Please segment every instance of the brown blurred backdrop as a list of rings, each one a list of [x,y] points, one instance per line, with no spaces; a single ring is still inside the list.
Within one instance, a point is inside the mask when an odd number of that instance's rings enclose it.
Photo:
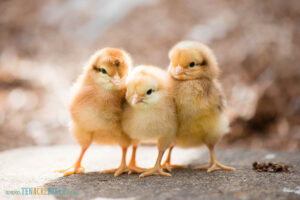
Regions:
[[[228,148],[273,149],[291,151],[300,150],[300,4],[299,0],[272,0],[266,1],[254,0],[137,0],[29,0],[0,0],[0,150],[32,145],[49,145],[75,142],[68,130],[69,117],[67,107],[69,89],[92,53],[97,49],[107,46],[121,47],[130,52],[136,64],[153,64],[166,68],[168,64],[167,51],[177,42],[184,39],[198,40],[210,46],[216,53],[222,72],[221,79],[228,101],[228,111],[232,120],[232,132],[222,140],[220,147]]]

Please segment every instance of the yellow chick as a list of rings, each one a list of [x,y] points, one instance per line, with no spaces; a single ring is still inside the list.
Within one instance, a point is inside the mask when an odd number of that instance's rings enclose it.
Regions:
[[[195,169],[207,169],[208,173],[218,169],[231,170],[235,169],[223,165],[216,160],[214,153],[214,147],[223,135],[229,132],[229,122],[227,118],[224,114],[225,99],[222,90],[218,81],[219,69],[215,56],[210,48],[198,42],[192,41],[182,41],[177,44],[170,50],[169,55],[170,62],[169,69],[169,73],[173,79],[175,100],[178,114],[178,129],[174,145],[182,148],[195,147],[205,144],[208,148],[210,152],[210,164],[206,166],[200,166]],[[166,161],[163,166],[167,168],[170,172],[171,168],[170,162],[171,152],[173,147],[171,147]]]
[[[124,108],[122,120],[122,125],[124,132],[131,137],[135,144],[139,142],[146,142],[148,141],[157,143],[158,155],[156,162],[153,168],[146,171],[139,176],[142,177],[158,174],[165,176],[172,176],[168,173],[164,172],[161,166],[161,161],[164,153],[170,146],[173,142],[177,129],[177,120],[175,103],[171,93],[170,77],[166,72],[156,67],[142,65],[135,68],[128,77],[126,97],[127,103]]]
[[[104,171],[104,173],[112,173],[116,176],[128,171],[125,159],[128,146],[130,146],[131,139],[125,134],[123,133],[121,123],[122,105],[125,101],[126,81],[127,76],[132,64],[131,57],[123,50],[116,48],[107,47],[96,52],[91,58],[88,65],[84,69],[84,71],[75,84],[73,88],[73,95],[71,99],[70,107],[71,119],[72,117],[71,129],[76,139],[81,147],[81,152],[74,166],[64,170],[58,170],[58,172],[64,173],[64,176],[70,175],[76,173],[84,173],[84,168],[80,165],[85,152],[93,141],[99,144],[112,145],[120,145],[123,153],[122,158],[121,165],[116,169]]]

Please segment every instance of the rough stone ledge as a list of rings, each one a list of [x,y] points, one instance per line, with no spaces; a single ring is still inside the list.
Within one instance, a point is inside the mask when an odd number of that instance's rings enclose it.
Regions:
[[[30,147],[0,152],[0,188],[1,190],[0,199],[111,199],[208,199],[300,199],[300,152],[291,153],[285,152],[254,152],[239,150],[221,150],[217,151],[217,157],[222,163],[235,167],[236,171],[232,172],[222,171],[217,171],[209,174],[205,171],[201,171],[189,169],[180,169],[172,171],[172,177],[153,176],[140,179],[137,174],[129,175],[125,174],[115,178],[112,174],[101,174],[100,170],[111,168],[118,166],[120,157],[121,150],[117,147],[103,147],[94,145],[87,152],[83,160],[83,164],[86,168],[86,174],[78,174],[67,177],[64,177],[60,174],[52,172],[55,169],[59,169],[68,167],[73,164],[79,152],[79,146],[73,146]],[[208,154],[206,150],[202,149],[191,149],[185,150],[177,148],[173,151],[174,162],[180,164],[188,164],[193,165],[208,163]],[[41,196],[5,195],[6,190],[16,190],[21,191],[21,187],[32,187],[65,188],[79,193],[75,195],[51,195]],[[293,171],[289,173],[272,173],[256,172],[252,170],[252,163],[255,161],[265,161],[280,162],[291,166]],[[137,159],[139,164],[144,167],[149,167],[153,165],[157,154],[155,147],[140,147],[138,151]]]

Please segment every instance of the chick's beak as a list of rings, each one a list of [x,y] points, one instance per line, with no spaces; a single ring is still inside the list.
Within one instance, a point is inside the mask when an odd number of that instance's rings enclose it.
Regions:
[[[132,101],[132,105],[134,105],[143,101],[143,100],[136,92],[133,96]]]
[[[111,84],[112,83],[117,86],[120,85],[121,81],[120,76],[118,74],[117,72],[111,80]]]
[[[180,75],[184,73],[184,71],[183,66],[182,68],[179,64],[175,69],[175,73],[176,75]]]

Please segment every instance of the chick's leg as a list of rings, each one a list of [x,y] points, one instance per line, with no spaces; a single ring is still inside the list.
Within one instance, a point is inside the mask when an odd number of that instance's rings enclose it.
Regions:
[[[132,148],[132,154],[131,159],[128,165],[129,170],[128,173],[128,174],[137,173],[143,173],[141,172],[145,171],[145,169],[137,166],[136,163],[136,155],[137,145],[133,145]]]
[[[163,168],[170,172],[172,171],[172,168],[185,168],[185,166],[179,165],[175,165],[171,164],[171,154],[174,147],[175,146],[171,146],[169,149],[167,157],[165,161],[162,165]]]
[[[157,160],[154,167],[151,169],[150,169],[143,173],[139,176],[140,178],[148,176],[155,174],[157,174],[165,176],[171,176],[171,174],[164,172],[161,166],[161,162],[163,155],[165,151],[166,150],[159,150],[159,154],[158,155]]]
[[[76,173],[84,173],[85,168],[82,165],[81,167],[81,162],[83,157],[85,153],[88,148],[89,147],[82,147],[81,150],[81,152],[75,164],[74,165],[74,166],[68,168],[63,170],[55,170],[55,172],[64,173],[64,176],[68,176]]]
[[[227,170],[231,171],[235,170],[235,168],[229,167],[224,165],[217,161],[217,160],[214,153],[214,146],[208,146],[210,153],[210,164],[208,165],[195,167],[194,169],[207,169],[208,174],[209,173],[217,170]]]
[[[126,156],[128,147],[122,147],[122,157],[120,166],[117,168],[115,169],[105,170],[101,173],[107,174],[108,173],[114,173],[115,178],[116,177],[126,172],[128,172],[128,167],[126,163]]]

